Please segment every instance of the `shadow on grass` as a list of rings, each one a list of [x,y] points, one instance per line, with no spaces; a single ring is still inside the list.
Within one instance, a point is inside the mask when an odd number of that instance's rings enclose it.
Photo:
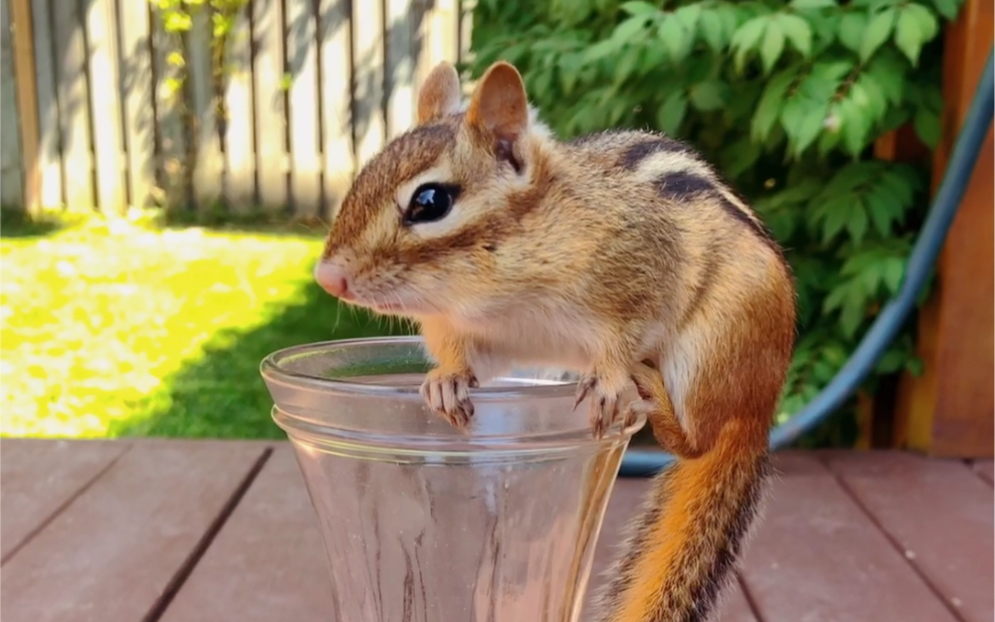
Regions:
[[[73,225],[78,220],[63,216],[42,216],[33,218],[22,210],[10,208],[0,208],[0,238],[7,239],[41,238],[58,232]]]
[[[213,336],[205,347],[203,357],[186,365],[177,373],[166,379],[162,388],[147,397],[137,410],[146,415],[115,425],[111,431],[112,436],[155,436],[199,438],[286,438],[270,417],[272,403],[259,372],[260,360],[275,350],[310,342],[391,334],[404,334],[410,331],[396,321],[391,322],[342,306],[317,286],[309,283],[300,302],[277,309],[266,323],[254,329],[221,331]]]

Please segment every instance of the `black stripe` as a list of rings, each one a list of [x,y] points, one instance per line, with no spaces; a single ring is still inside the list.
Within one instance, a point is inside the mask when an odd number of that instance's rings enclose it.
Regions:
[[[654,181],[654,185],[661,196],[672,200],[683,201],[689,200],[695,196],[704,193],[713,193],[718,194],[718,189],[715,184],[705,178],[686,171],[674,171],[666,174]]]
[[[764,222],[758,217],[749,213],[725,197],[720,191],[720,182],[714,182],[699,175],[685,171],[675,171],[664,175],[653,182],[658,194],[665,199],[681,202],[688,201],[695,197],[706,194],[717,198],[722,209],[730,216],[748,227],[783,260],[783,251]],[[733,195],[739,198],[739,195],[730,189]],[[745,205],[745,200],[739,199]]]
[[[633,145],[625,150],[619,158],[619,165],[626,170],[633,170],[644,160],[657,153],[674,153],[683,152],[694,158],[694,154],[689,146],[677,140],[664,137],[659,137]]]

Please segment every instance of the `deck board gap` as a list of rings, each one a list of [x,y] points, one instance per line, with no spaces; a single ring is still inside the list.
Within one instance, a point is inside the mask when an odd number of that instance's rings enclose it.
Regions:
[[[143,618],[141,622],[157,622],[165,613],[169,606],[224,525],[232,514],[273,453],[273,446],[267,446],[261,453],[217,516],[208,527],[187,558],[180,566],[150,610]]]
[[[736,584],[738,585],[752,614],[756,620],[756,622],[765,622],[765,619],[753,595],[750,591],[746,582],[743,577],[741,572],[737,571],[734,575]]]
[[[908,556],[905,549],[897,539],[887,530],[879,519],[864,503],[841,475],[834,470],[830,469],[832,476],[850,499],[868,518],[873,525],[881,532],[898,555],[912,570],[929,590],[958,622],[967,622],[961,612],[947,599],[939,588],[932,582],[915,561]]]
[[[28,544],[61,514],[116,465],[118,461],[130,452],[132,445],[128,444],[122,452],[111,460],[92,477],[69,496],[47,516],[33,528],[9,551],[0,560],[0,566],[4,565]]]

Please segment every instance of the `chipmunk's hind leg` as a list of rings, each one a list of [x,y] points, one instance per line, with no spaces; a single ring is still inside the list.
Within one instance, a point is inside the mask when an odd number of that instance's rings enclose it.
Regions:
[[[645,415],[657,441],[663,449],[681,458],[696,458],[704,452],[687,435],[677,418],[671,398],[666,389],[662,375],[656,368],[652,361],[647,360],[633,366],[630,376],[637,389],[640,399],[632,402],[628,405],[625,417],[626,421],[634,421],[640,413]]]

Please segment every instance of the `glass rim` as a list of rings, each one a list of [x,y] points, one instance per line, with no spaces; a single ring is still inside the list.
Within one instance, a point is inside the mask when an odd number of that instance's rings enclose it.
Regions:
[[[360,382],[316,376],[289,369],[280,363],[288,358],[312,352],[320,352],[329,348],[411,345],[421,346],[423,339],[420,335],[400,335],[351,338],[298,344],[273,351],[261,360],[259,370],[264,378],[295,387],[372,397],[382,397],[396,399],[423,399],[418,386],[371,382]],[[525,397],[534,398],[562,398],[576,393],[577,381],[552,381],[536,380],[535,384],[470,388],[469,391],[475,401],[501,401]]]

